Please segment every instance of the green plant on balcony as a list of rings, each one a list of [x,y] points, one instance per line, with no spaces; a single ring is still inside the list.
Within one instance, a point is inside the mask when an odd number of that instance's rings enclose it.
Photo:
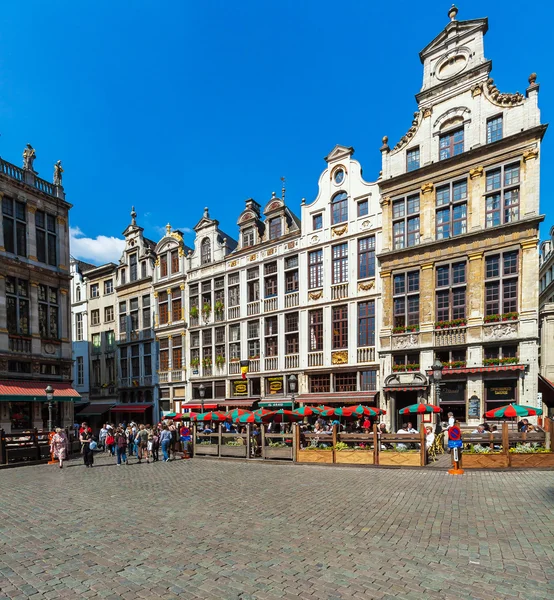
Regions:
[[[199,314],[199,311],[197,306],[192,306],[189,313],[191,318],[195,319],[198,318]]]
[[[435,322],[435,329],[445,329],[461,327],[467,325],[467,320],[464,318],[455,319]]]
[[[483,318],[485,323],[491,323],[503,321],[510,321],[517,320],[519,316],[519,312],[510,312],[506,313],[487,315]]]
[[[221,300],[217,300],[215,303],[214,308],[214,312],[216,316],[220,317],[223,315],[224,311],[224,304]]]
[[[190,362],[190,363],[193,368],[197,368],[198,367],[200,363],[200,359],[197,357],[193,357]]]
[[[212,366],[212,361],[211,357],[206,357],[202,360],[202,364],[204,368],[211,368]]]
[[[442,362],[443,367],[446,368],[458,368],[465,367],[466,365],[466,360],[457,360],[455,361],[450,361]]]
[[[419,331],[419,325],[404,325],[402,326],[397,326],[392,329],[392,333],[395,334],[411,332],[415,332]]]
[[[220,354],[218,354],[215,359],[216,365],[219,367],[223,367],[225,364],[225,356]]]
[[[229,362],[232,363],[236,363],[240,361],[240,359],[241,358],[233,357],[229,359]]]
[[[393,365],[393,371],[396,372],[417,371],[420,369],[420,365],[417,363],[408,363],[404,365]]]
[[[212,309],[211,304],[208,302],[204,302],[202,309],[202,314],[205,320],[206,318],[206,321],[209,317],[211,313]]]

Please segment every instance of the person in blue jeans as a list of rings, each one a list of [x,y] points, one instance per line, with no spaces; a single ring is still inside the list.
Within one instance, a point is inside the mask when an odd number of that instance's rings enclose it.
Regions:
[[[115,439],[116,450],[117,460],[117,465],[124,464],[128,464],[127,455],[127,436],[122,428],[118,428],[116,432]]]
[[[169,459],[169,450],[172,439],[171,433],[165,423],[162,427],[162,430],[160,434],[160,442],[163,455],[163,461],[168,463]]]

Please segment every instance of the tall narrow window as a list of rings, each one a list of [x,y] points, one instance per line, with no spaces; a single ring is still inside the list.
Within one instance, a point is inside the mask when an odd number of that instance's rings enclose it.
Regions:
[[[159,367],[160,371],[169,371],[169,338],[161,338],[159,341],[159,362],[160,360]]]
[[[420,238],[420,218],[419,214],[420,208],[420,202],[419,193],[405,198],[398,199],[393,202],[393,237],[394,249],[401,249],[419,244]]]
[[[54,288],[40,284],[38,288],[39,327],[41,338],[59,339],[59,317],[58,290]]]
[[[176,370],[180,370],[182,367],[182,335],[177,335],[172,337],[172,369]]]
[[[132,282],[136,281],[138,277],[137,266],[137,255],[138,254],[134,253],[130,255],[130,281]]]
[[[98,298],[100,295],[99,288],[99,284],[95,283],[90,285],[90,297],[93,298]]]
[[[367,216],[369,212],[369,208],[368,199],[364,199],[359,201],[358,201],[357,205],[358,209],[358,217]]]
[[[463,234],[467,232],[467,182],[465,179],[460,181],[455,182],[442,186],[436,188],[436,204],[437,208],[436,217],[436,240],[444,239]]]
[[[249,227],[245,229],[244,229],[242,233],[242,247],[245,248],[249,247],[254,245],[255,241],[255,236],[254,229],[253,227]]]
[[[201,245],[201,264],[208,264],[212,261],[211,250],[211,243],[209,238],[203,238]]]
[[[169,310],[168,295],[166,291],[162,291],[164,292],[159,292],[158,299],[158,303],[159,321],[160,325],[168,324],[169,314]]]
[[[399,274],[393,276],[393,305],[394,327],[401,327],[414,326],[419,324],[419,271]]]
[[[312,227],[314,231],[317,230],[322,229],[323,225],[323,217],[322,213],[319,213],[312,216]]]
[[[282,234],[282,222],[281,217],[276,217],[269,220],[269,239],[272,240],[279,238]]]
[[[464,150],[464,131],[463,127],[453,131],[452,131],[440,136],[439,141],[439,159],[443,160],[462,153]]]
[[[498,116],[494,117],[487,120],[487,143],[491,143],[502,139],[503,135],[503,119],[502,114]]]
[[[28,286],[28,281],[8,276],[6,279],[7,329],[10,334],[29,335],[30,331],[29,287]]]
[[[321,309],[309,311],[309,351],[319,351],[323,350],[323,310]]]
[[[348,348],[348,305],[343,305],[341,306],[332,307],[332,345],[333,349]]]
[[[265,353],[266,357],[277,356],[278,354],[278,340],[277,336],[278,332],[278,324],[277,317],[265,317]]]
[[[172,291],[172,322],[180,321],[183,317],[182,312],[182,303],[181,292],[180,288],[174,288]]]
[[[338,224],[347,221],[348,217],[348,196],[346,192],[341,192],[333,197],[332,202],[332,225]]]
[[[165,254],[161,254],[159,258],[160,262],[160,277],[166,277],[168,274],[168,265],[167,254],[163,253]]]
[[[363,279],[375,276],[375,236],[358,239],[358,279]]]
[[[38,261],[54,266],[57,264],[57,246],[56,223],[56,218],[52,215],[37,210],[35,214],[37,257]]]
[[[113,281],[111,278],[110,280],[106,280],[104,283],[104,295],[107,295],[113,293]]]
[[[139,313],[138,298],[132,298],[130,301],[130,315],[131,331],[139,331]]]
[[[412,171],[420,167],[420,151],[419,146],[411,149],[407,150],[406,154],[407,172]]]
[[[287,355],[299,353],[299,313],[297,312],[285,313],[285,352]]]
[[[358,303],[358,347],[375,346],[375,300],[370,300],[370,301]]]
[[[179,272],[179,252],[178,250],[174,250],[172,251],[171,252],[171,274],[175,274]]]
[[[76,341],[82,341],[83,339],[83,313],[78,313],[75,316]]]
[[[436,320],[439,322],[454,319],[465,319],[466,315],[466,262],[460,262],[449,265],[445,265],[437,267],[436,272]]]
[[[309,253],[309,278],[308,287],[311,289],[321,287],[323,286],[323,250],[319,249]]]
[[[247,322],[248,356],[249,359],[256,359],[260,357],[260,342],[259,338],[260,334],[259,320],[255,320]]]
[[[76,366],[77,378],[76,376],[77,381],[77,385],[80,386],[84,385],[84,361],[82,356],[78,356],[76,362]]]
[[[26,249],[26,207],[25,203],[13,200],[5,195],[2,199],[3,230],[4,236],[4,246],[7,252],[19,255],[24,257],[27,256]]]
[[[511,251],[486,257],[485,266],[485,315],[488,316],[517,312],[518,281],[519,263],[519,256],[517,251]]]
[[[486,172],[486,227],[491,227],[519,220],[520,172],[520,168],[519,164],[512,164],[491,170]]]
[[[348,243],[343,243],[332,247],[332,283],[335,284],[348,282]]]

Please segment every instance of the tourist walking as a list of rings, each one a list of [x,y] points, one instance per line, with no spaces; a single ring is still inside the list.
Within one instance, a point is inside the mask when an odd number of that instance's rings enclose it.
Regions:
[[[159,432],[157,428],[154,428],[152,434],[152,451],[151,449],[153,461],[155,462],[159,461],[159,446],[160,448]]]
[[[137,449],[138,463],[140,464],[143,458],[146,458],[146,462],[149,463],[148,450],[148,432],[145,427],[145,426],[141,424],[137,433],[135,440],[138,450]]]
[[[129,424],[125,430],[125,433],[127,438],[128,446],[128,452],[129,456],[133,456],[134,454],[134,434],[130,425]]]
[[[169,454],[169,450],[172,438],[171,433],[168,428],[167,425],[163,424],[161,433],[160,434],[160,441],[163,457],[163,461],[166,462],[170,461]]]
[[[94,462],[93,453],[90,447],[90,444],[92,440],[92,429],[88,425],[84,421],[80,430],[80,434],[79,439],[82,445],[81,451],[83,455],[84,463],[86,467],[92,467]]]
[[[108,431],[107,429],[107,434],[105,440],[106,447],[109,452],[111,456],[115,456],[115,440],[113,430],[111,427]]]
[[[67,459],[68,449],[68,441],[66,436],[64,430],[60,428],[56,428],[54,436],[52,437],[50,449],[51,454],[53,454],[55,458],[59,460],[59,469],[63,468],[63,461]]]
[[[108,430],[106,424],[103,424],[102,428],[100,429],[99,436],[99,443],[102,447],[103,448],[103,452],[107,452],[106,443],[106,439],[108,435]]]
[[[124,464],[128,465],[127,452],[127,447],[128,445],[127,436],[124,430],[121,427],[116,430],[115,440],[117,460],[117,465]]]

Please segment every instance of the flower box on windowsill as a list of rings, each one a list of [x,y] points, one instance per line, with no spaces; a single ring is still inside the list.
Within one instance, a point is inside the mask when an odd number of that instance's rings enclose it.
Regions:
[[[408,364],[406,365],[394,365],[392,368],[393,372],[408,372],[419,371],[420,369],[420,365],[418,364]]]
[[[393,334],[414,333],[419,332],[419,325],[410,325],[406,326],[398,326],[393,328],[392,331]]]
[[[442,364],[445,369],[451,369],[467,367],[466,366],[467,361],[463,360],[458,361],[444,362]]]
[[[453,328],[464,327],[468,324],[466,319],[452,319],[454,320],[443,321],[439,321],[435,323],[435,329],[448,329]]]
[[[486,366],[502,365],[509,364],[518,364],[518,357],[505,357],[503,358],[488,358],[483,359],[483,365]]]
[[[492,323],[518,320],[519,316],[519,312],[510,312],[508,313],[498,314],[492,315],[488,315],[484,317],[484,323]]]

